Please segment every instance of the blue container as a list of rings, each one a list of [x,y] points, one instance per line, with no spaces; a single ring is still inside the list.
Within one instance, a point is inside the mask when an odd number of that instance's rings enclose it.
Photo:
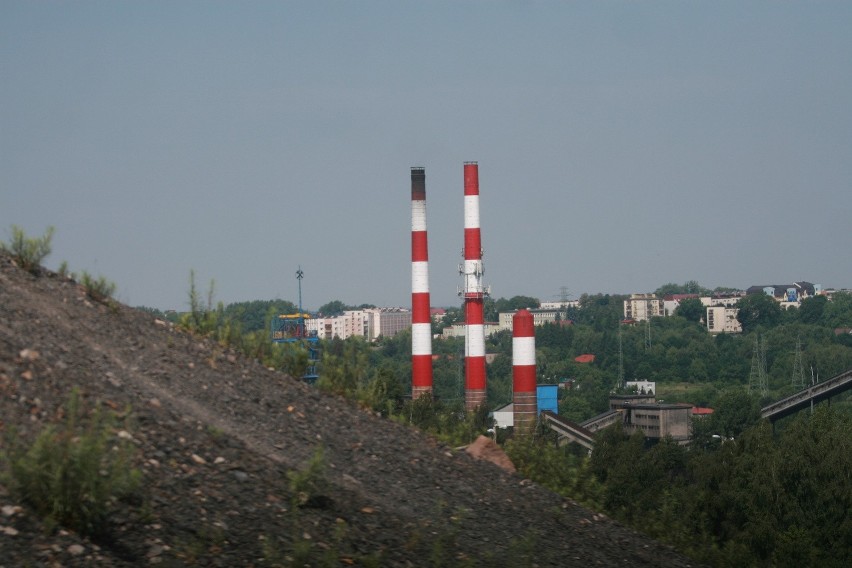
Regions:
[[[537,387],[537,409],[539,414],[543,411],[548,410],[558,414],[558,406],[557,393],[558,385],[552,384],[539,384]]]

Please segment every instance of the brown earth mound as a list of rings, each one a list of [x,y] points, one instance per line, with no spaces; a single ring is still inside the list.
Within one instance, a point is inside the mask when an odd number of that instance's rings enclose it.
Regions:
[[[448,448],[416,430],[379,417],[205,340],[179,331],[145,313],[117,304],[109,305],[91,300],[80,285],[47,271],[36,277],[19,269],[8,255],[0,252],[0,436],[14,430],[29,441],[59,417],[73,387],[78,388],[88,408],[131,409],[132,427],[120,434],[135,444],[135,464],[144,479],[136,502],[117,502],[106,535],[94,541],[62,529],[50,530],[31,508],[0,484],[0,566],[121,566],[159,564],[170,566],[374,565],[379,566],[688,566],[689,562],[663,546],[485,461]],[[309,496],[294,499],[287,473],[303,469],[320,447],[326,463]]]

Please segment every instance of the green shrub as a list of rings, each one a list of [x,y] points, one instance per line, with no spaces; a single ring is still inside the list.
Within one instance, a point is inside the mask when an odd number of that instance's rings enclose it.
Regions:
[[[129,467],[133,446],[123,441],[114,439],[113,432],[116,416],[97,409],[88,415],[82,410],[77,390],[71,394],[63,424],[46,426],[31,446],[15,438],[10,440],[10,449],[6,457],[9,472],[4,472],[14,492],[24,501],[30,504],[49,524],[55,524],[74,530],[83,535],[94,536],[103,535],[107,528],[109,515],[118,500],[132,495],[138,487],[141,476],[139,471]]]
[[[108,281],[103,275],[96,279],[84,271],[81,276],[81,283],[85,289],[88,296],[93,299],[99,302],[104,302],[110,299],[114,293],[116,288],[115,283]]]
[[[10,253],[22,268],[32,273],[37,273],[42,261],[51,251],[51,241],[54,231],[54,227],[48,227],[45,233],[42,237],[34,238],[28,238],[25,234],[22,228],[16,225],[12,225],[11,229],[12,233],[10,244],[0,243],[0,248]]]
[[[311,506],[320,503],[323,498],[322,493],[327,489],[327,481],[325,474],[327,464],[323,447],[319,445],[314,453],[302,469],[289,471],[287,475],[291,497],[291,503],[294,507]]]
[[[222,314],[225,307],[220,303],[217,310],[213,308],[213,301],[215,286],[215,281],[211,280],[206,299],[206,307],[203,302],[195,283],[195,271],[190,270],[190,284],[189,297],[190,311],[182,315],[179,322],[180,326],[188,331],[202,335],[210,335],[216,331],[223,320]]]

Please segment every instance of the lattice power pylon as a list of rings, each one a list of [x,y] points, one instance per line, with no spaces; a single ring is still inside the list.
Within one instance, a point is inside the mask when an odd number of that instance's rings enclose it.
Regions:
[[[803,361],[801,339],[799,335],[797,339],[792,376],[791,380],[791,384],[798,389],[804,389],[805,385],[805,370]]]
[[[619,365],[618,388],[624,388],[625,386],[624,372],[623,355],[622,330],[623,324],[619,323],[618,331],[619,351]]]
[[[749,392],[757,392],[762,396],[766,396],[768,389],[768,385],[766,367],[766,347],[764,339],[757,335],[755,339],[751,369],[748,388]]]
[[[651,349],[652,340],[651,339],[651,301],[646,299],[645,304],[645,350],[648,351]]]

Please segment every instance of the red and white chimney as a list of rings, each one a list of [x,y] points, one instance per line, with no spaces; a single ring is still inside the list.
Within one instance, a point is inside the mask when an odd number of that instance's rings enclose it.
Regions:
[[[534,319],[531,313],[525,309],[521,309],[513,315],[513,408],[514,428],[516,433],[527,433],[535,426],[537,418],[537,389],[535,355]]]
[[[426,394],[431,396],[433,385],[431,313],[428,271],[428,258],[425,185],[425,168],[411,167],[411,174],[412,278],[412,399],[414,400]]]
[[[459,266],[464,281],[462,293],[464,298],[466,330],[465,339],[465,408],[470,411],[486,403],[486,373],[484,319],[484,298],[489,292],[482,282],[483,271],[480,229],[478,163],[467,161],[464,165],[464,237],[463,264]]]

